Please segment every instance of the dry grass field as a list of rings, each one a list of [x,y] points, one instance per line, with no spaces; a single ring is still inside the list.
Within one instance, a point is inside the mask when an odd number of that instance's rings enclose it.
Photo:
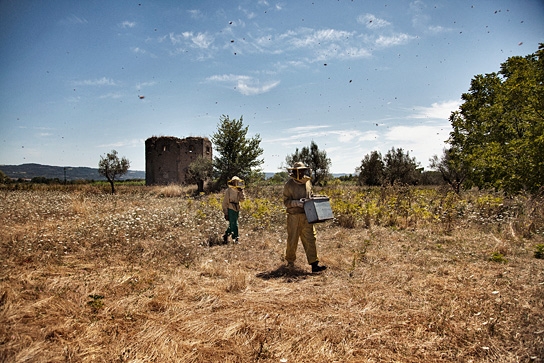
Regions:
[[[295,271],[284,268],[285,216],[281,201],[281,186],[248,187],[240,218],[241,244],[222,244],[220,238],[226,226],[220,209],[221,193],[191,198],[189,189],[173,186],[159,187],[118,186],[117,196],[93,185],[36,187],[25,190],[0,189],[0,362],[544,362],[544,258],[544,217],[544,199],[523,197],[507,198],[491,193],[464,193],[460,198],[442,189],[404,188],[366,189],[338,184],[316,192],[330,196],[336,220],[317,225],[320,260],[329,267],[324,273],[311,274],[300,244]]]

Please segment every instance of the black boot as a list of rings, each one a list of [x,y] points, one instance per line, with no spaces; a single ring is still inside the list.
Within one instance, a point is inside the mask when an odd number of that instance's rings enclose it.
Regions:
[[[223,240],[224,244],[228,244],[228,235],[226,234],[223,235]]]
[[[324,265],[319,266],[319,261],[318,261],[311,263],[312,269],[312,273],[320,272],[328,268]]]

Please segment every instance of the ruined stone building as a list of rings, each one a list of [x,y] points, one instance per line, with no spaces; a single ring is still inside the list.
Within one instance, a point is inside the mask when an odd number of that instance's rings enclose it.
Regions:
[[[208,138],[198,137],[189,137],[182,139],[170,136],[164,137],[157,137],[153,136],[145,141],[146,159],[146,185],[154,185],[181,184],[186,183],[188,166],[200,156],[212,159],[212,146],[211,142]]]

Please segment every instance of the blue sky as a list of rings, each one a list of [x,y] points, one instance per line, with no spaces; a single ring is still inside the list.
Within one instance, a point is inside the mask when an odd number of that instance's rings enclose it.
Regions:
[[[449,114],[459,106],[461,94],[469,90],[470,80],[477,74],[496,72],[509,56],[532,54],[544,40],[544,4],[541,0],[489,1],[438,0],[390,1],[332,0],[263,1],[236,0],[210,1],[47,1],[0,0],[0,164],[38,163],[51,165],[97,167],[100,156],[114,149],[130,160],[132,170],[145,170],[145,139],[154,136],[210,136],[217,130],[220,115],[243,119],[249,130],[248,136],[261,135],[265,171],[277,173],[288,155],[314,141],[331,158],[333,173],[354,173],[364,156],[375,149],[384,154],[393,147],[405,149],[426,169],[433,154],[441,154],[450,131]]]

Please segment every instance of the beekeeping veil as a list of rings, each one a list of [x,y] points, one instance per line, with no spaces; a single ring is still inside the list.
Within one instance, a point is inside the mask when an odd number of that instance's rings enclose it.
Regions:
[[[311,178],[311,169],[305,166],[304,163],[300,162],[296,162],[291,168],[287,168],[288,171],[291,178],[295,179],[296,181],[300,183],[304,183],[310,180]]]
[[[235,176],[227,182],[227,185],[232,188],[239,188],[243,189],[245,187],[244,180],[243,180],[236,176]]]

